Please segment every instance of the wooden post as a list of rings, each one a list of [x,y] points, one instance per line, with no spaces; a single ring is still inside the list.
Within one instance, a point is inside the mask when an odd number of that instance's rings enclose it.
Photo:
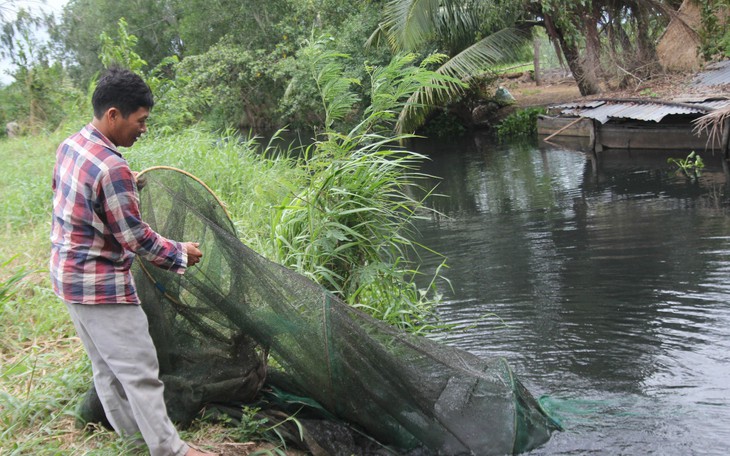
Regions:
[[[594,146],[593,148],[595,153],[603,152],[603,145],[602,145],[600,132],[601,124],[600,122],[594,119],[592,123],[593,125],[593,138]]]
[[[595,125],[597,121],[595,119],[591,119],[591,128],[589,136],[589,146],[591,151],[595,152],[596,150],[597,135],[596,132],[596,125]]]

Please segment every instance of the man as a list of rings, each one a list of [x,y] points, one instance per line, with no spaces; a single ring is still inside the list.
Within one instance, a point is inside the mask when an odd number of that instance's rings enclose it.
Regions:
[[[181,273],[201,260],[202,254],[195,242],[176,242],[162,237],[141,220],[135,176],[117,147],[130,147],[146,129],[146,120],[154,103],[151,91],[144,81],[131,71],[113,68],[100,79],[92,98],[94,117],[91,123],[59,145],[53,176],[53,210],[50,271],[54,292],[64,301],[92,363],[94,384],[108,419],[118,434],[132,439],[141,434],[152,456],[189,456],[212,455],[192,448],[181,440],[166,411],[156,352],[148,330],[147,318],[140,306],[130,270],[135,254],[172,273]]]

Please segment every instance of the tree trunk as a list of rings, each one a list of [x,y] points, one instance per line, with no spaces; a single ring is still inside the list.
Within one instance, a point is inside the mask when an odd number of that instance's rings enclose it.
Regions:
[[[601,13],[601,8],[594,3],[593,12],[585,11],[582,16],[583,29],[585,38],[585,59],[583,64],[584,72],[584,79],[587,85],[592,85],[595,89],[596,94],[600,91],[598,84],[599,78],[601,71],[601,64],[600,60],[601,46],[599,34],[597,26]]]
[[[579,49],[575,41],[568,41],[565,37],[561,29],[557,27],[550,15],[545,14],[545,25],[548,36],[559,43],[562,52],[581,93],[582,97],[599,93],[599,86],[594,74],[591,79],[591,75],[587,74],[580,55]]]
[[[613,54],[614,60],[621,60],[625,54],[631,52],[632,45],[631,40],[625,29],[624,30],[623,17],[619,14],[614,14],[608,27],[609,41]]]
[[[651,74],[659,69],[658,58],[655,45],[649,35],[649,29],[650,25],[647,16],[647,11],[639,5],[633,12],[636,22],[637,42],[636,44],[637,48],[638,62],[636,62],[637,68],[641,70],[640,73],[646,76]]]
[[[29,111],[28,128],[32,133],[36,133],[37,121],[37,116],[38,106],[34,91],[33,78],[34,80],[34,70],[31,68],[27,68],[25,76],[25,83],[28,100]]]
[[[533,57],[534,75],[534,79],[537,86],[541,85],[542,78],[540,72],[540,41],[538,37],[533,38]]]

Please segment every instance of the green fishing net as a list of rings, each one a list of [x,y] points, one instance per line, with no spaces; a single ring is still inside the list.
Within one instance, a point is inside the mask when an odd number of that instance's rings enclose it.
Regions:
[[[189,423],[202,409],[228,405],[228,409],[257,400],[264,390],[300,398],[297,402],[315,404],[321,420],[337,421],[400,453],[418,450],[423,454],[503,454],[527,451],[545,442],[559,425],[547,415],[516,377],[503,359],[483,359],[462,350],[401,331],[352,308],[311,280],[268,260],[241,243],[226,211],[209,188],[189,174],[170,168],[151,168],[143,173],[145,184],[140,193],[142,216],[156,231],[171,239],[198,241],[204,254],[202,262],[182,275],[170,273],[136,259],[135,282],[150,322],[150,330],[160,357],[160,375],[165,383],[167,408],[173,421]],[[102,420],[103,413],[92,392],[80,408],[85,421]]]

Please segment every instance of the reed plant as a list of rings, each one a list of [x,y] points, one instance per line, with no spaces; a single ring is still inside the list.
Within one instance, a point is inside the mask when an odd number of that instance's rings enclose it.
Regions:
[[[364,309],[374,316],[404,328],[419,329],[431,319],[433,304],[417,288],[413,280],[414,272],[407,260],[408,253],[418,246],[412,240],[412,222],[424,208],[423,201],[413,197],[413,191],[422,176],[418,171],[423,155],[387,147],[393,139],[367,135],[348,142],[330,139],[312,146],[303,166],[309,170],[307,186],[276,208],[271,225],[275,259],[320,283],[353,305]]]
[[[398,147],[408,135],[382,134],[392,125],[405,100],[427,80],[436,88],[439,83],[438,76],[422,67],[407,66],[413,60],[402,56],[394,58],[388,67],[369,69],[372,105],[363,111],[362,120],[345,135],[330,128],[353,112],[359,99],[351,93],[354,81],[343,78],[341,65],[336,61],[344,55],[328,51],[322,42],[314,42],[306,52],[317,55],[310,59],[328,121],[321,139],[310,145],[299,163],[306,170],[307,184],[295,194],[288,197],[276,208],[271,225],[271,236],[275,260],[320,283],[352,305],[396,326],[413,331],[421,331],[431,326],[435,319],[434,309],[438,299],[433,280],[429,290],[419,290],[415,282],[416,270],[408,259],[420,246],[413,241],[413,220],[428,210],[423,200],[433,193],[418,186],[426,177],[417,171],[427,157]],[[420,199],[412,196],[417,193],[426,196]]]

